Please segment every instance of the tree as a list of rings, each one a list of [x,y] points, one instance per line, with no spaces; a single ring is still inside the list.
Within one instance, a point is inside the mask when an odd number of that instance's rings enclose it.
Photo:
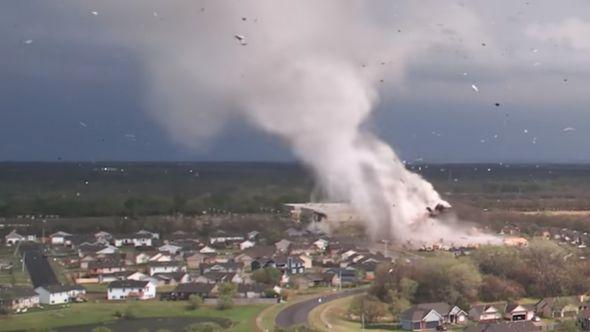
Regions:
[[[362,317],[366,322],[371,323],[376,322],[378,318],[384,316],[386,312],[385,304],[376,297],[371,295],[360,295],[353,298],[349,308],[349,313],[350,313],[358,317]]]
[[[189,310],[195,310],[201,307],[203,303],[203,301],[201,297],[195,294],[189,296],[187,308]]]
[[[218,310],[224,310],[233,307],[233,299],[237,291],[237,288],[235,284],[226,282],[219,285],[219,291],[217,305]]]
[[[281,273],[278,269],[270,267],[266,267],[268,268],[259,269],[253,272],[252,279],[257,282],[266,284],[271,285],[277,285],[281,278]]]
[[[484,301],[500,301],[498,300],[513,301],[522,298],[525,294],[525,290],[518,282],[501,277],[499,277],[492,275],[487,275],[483,277],[482,284],[480,288],[480,298]]]
[[[581,329],[577,324],[575,320],[563,320],[565,321],[561,322],[557,328],[557,331],[564,332],[573,332],[580,331]]]

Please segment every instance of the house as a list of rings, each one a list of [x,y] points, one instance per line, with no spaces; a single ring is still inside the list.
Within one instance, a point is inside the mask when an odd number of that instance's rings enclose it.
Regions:
[[[237,296],[243,298],[264,298],[268,292],[272,292],[272,288],[266,285],[259,283],[254,283],[252,284],[238,284],[237,289]]]
[[[497,308],[501,308],[499,305],[485,304],[481,304],[472,306],[469,312],[469,318],[474,321],[479,322],[497,321],[502,319],[502,312]]]
[[[422,303],[415,306],[426,311],[433,310],[440,314],[443,317],[444,323],[453,324],[462,324],[466,323],[468,318],[468,314],[456,305],[449,305],[448,303],[440,302],[434,303]]]
[[[155,279],[141,272],[136,271],[129,274],[127,275],[125,279],[128,280],[135,280],[139,281],[152,280],[155,282]]]
[[[41,286],[36,288],[35,291],[39,296],[39,303],[44,304],[59,304],[68,303],[82,297],[86,292],[86,291],[82,286],[78,285],[51,285],[47,286]]]
[[[187,265],[189,269],[198,269],[200,265],[201,264],[207,261],[209,257],[213,257],[211,256],[213,255],[203,254],[199,252],[195,252],[185,258]]]
[[[211,297],[211,294],[216,284],[208,283],[200,283],[192,282],[190,283],[183,283],[176,286],[174,292],[176,296],[179,300],[188,300],[191,295],[196,295],[202,298],[207,298]]]
[[[39,305],[39,296],[32,288],[20,287],[4,287],[0,289],[0,308],[10,311],[18,311],[35,307]]]
[[[158,249],[159,252],[163,253],[167,253],[171,255],[175,255],[179,254],[182,250],[182,247],[171,244],[167,244],[160,246]]]
[[[62,231],[59,231],[55,233],[50,235],[50,244],[53,245],[63,245],[67,246],[71,245],[71,239],[73,235]]]
[[[12,230],[10,233],[5,236],[5,242],[7,246],[12,246],[18,244],[19,242],[26,241],[36,242],[38,240],[37,239],[36,235],[22,235],[17,233],[16,230]]]
[[[92,243],[84,242],[78,246],[78,253],[80,257],[91,254],[94,255],[110,255],[115,254],[118,250],[116,247],[109,244],[106,245],[101,243]]]
[[[328,240],[324,239],[317,239],[313,244],[317,249],[317,250],[322,252],[326,250],[328,248],[329,242]]]
[[[353,286],[358,284],[357,270],[350,267],[344,268],[337,268],[329,269],[325,272],[326,278],[330,278],[332,286]]]
[[[209,272],[201,275],[193,277],[192,281],[200,283],[208,283],[215,284],[223,282],[231,282],[237,284],[243,283],[243,279],[239,275],[235,273],[215,272]]]
[[[171,285],[175,285],[183,283],[187,283],[191,281],[191,277],[188,273],[180,271],[181,272],[160,273],[156,273],[151,277],[156,281],[156,285],[159,286]]]
[[[495,322],[481,323],[477,325],[469,327],[463,331],[467,332],[526,332],[541,331],[542,327],[530,321],[520,321],[518,322]]]
[[[157,240],[161,237],[160,236],[159,233],[152,232],[145,230],[141,230],[136,233],[138,235],[149,235],[152,239]]]
[[[112,274],[121,272],[125,272],[127,270],[124,264],[118,260],[109,259],[103,260],[91,261],[87,263],[88,271],[88,275],[93,276],[108,274]]]
[[[286,256],[282,255],[278,256],[274,259],[276,268],[283,272],[287,274],[300,274],[304,273],[305,269],[304,265],[302,260],[298,257]]]
[[[131,236],[130,239],[134,247],[151,247],[153,244],[152,239],[153,241],[153,235],[150,233],[136,233]]]
[[[199,253],[204,254],[215,254],[216,252],[216,250],[208,246],[204,246],[203,248],[199,250]]]
[[[285,239],[283,239],[275,243],[276,250],[280,252],[287,253],[291,244],[291,242]]]
[[[240,250],[244,250],[255,246],[255,244],[254,242],[250,240],[248,240],[241,242],[239,245]]]
[[[149,262],[148,265],[150,277],[157,273],[164,273],[177,272],[184,271],[187,269],[176,262]]]
[[[587,309],[587,305],[584,301],[585,299],[584,294],[580,296],[560,297],[550,297],[540,300],[535,306],[535,312],[538,316],[546,318],[576,318],[581,310]]]
[[[260,235],[260,232],[255,230],[251,231],[246,234],[246,238],[251,241],[253,241],[257,239]]]
[[[124,300],[128,298],[133,298],[143,300],[155,298],[156,294],[156,286],[153,282],[148,280],[144,281],[130,280],[121,280],[117,281],[114,281],[109,284],[107,290],[107,300]]]
[[[144,252],[140,252],[135,255],[133,259],[133,263],[136,265],[149,263],[148,262],[150,258],[150,255]]]
[[[251,268],[251,263],[253,262],[254,258],[249,255],[245,253],[242,253],[234,257],[234,260],[238,263],[242,264],[242,266],[249,267]]]
[[[528,305],[521,305],[517,303],[508,303],[504,315],[504,319],[512,321],[527,321],[531,320],[534,316],[534,312],[532,308]]]
[[[113,236],[109,233],[105,231],[100,231],[96,233],[95,232],[94,236],[97,241],[106,242],[110,242],[113,238]]]
[[[413,306],[408,309],[402,312],[400,316],[400,322],[403,330],[408,330],[415,331],[420,330],[431,329],[435,329],[444,323],[444,317],[439,313],[433,309],[424,309],[417,306]]]
[[[214,272],[212,271],[219,272],[240,272],[242,269],[242,265],[232,260],[229,260],[229,261],[222,263],[221,262],[209,264],[207,263],[203,263],[200,267],[201,273]]]
[[[303,254],[297,257],[302,261],[304,269],[308,269],[312,268],[313,264],[313,260],[311,256]]]
[[[169,254],[167,253],[163,253],[159,252],[161,253],[157,253],[149,257],[148,262],[169,262],[173,261],[173,257]]]
[[[265,257],[261,257],[256,259],[251,262],[251,271],[254,271],[261,268],[276,268],[276,264],[274,259]]]
[[[244,241],[245,239],[246,238],[242,235],[236,234],[231,234],[221,230],[219,230],[214,233],[214,234],[210,236],[209,241],[210,244],[229,244]]]

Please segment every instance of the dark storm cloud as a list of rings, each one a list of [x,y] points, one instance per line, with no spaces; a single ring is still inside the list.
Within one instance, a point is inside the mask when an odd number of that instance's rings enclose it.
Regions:
[[[381,136],[398,147],[404,159],[420,158],[441,161],[499,160],[552,161],[590,160],[586,145],[590,135],[590,96],[587,92],[590,70],[589,4],[585,1],[569,1],[558,6],[549,1],[522,2],[504,1],[464,2],[472,16],[460,16],[456,24],[435,15],[427,3],[421,9],[404,1],[388,1],[372,5],[376,21],[391,28],[391,37],[405,47],[428,40],[429,46],[407,59],[403,80],[385,80],[379,90],[381,101],[372,119]],[[146,96],[153,93],[144,54],[146,48],[142,41],[150,38],[155,31],[159,38],[180,29],[175,25],[186,24],[186,17],[197,20],[204,15],[223,16],[213,2],[186,3],[187,13],[175,12],[184,2],[137,2],[136,10],[121,15],[118,1],[19,1],[0,2],[0,101],[0,160],[55,160],[59,158],[72,160],[137,159],[275,159],[292,158],[283,143],[239,120],[234,120],[198,149],[178,143],[148,109]],[[210,40],[187,40],[186,43],[209,44]],[[246,13],[250,17],[259,14],[262,23],[267,13]],[[567,126],[575,126],[576,132],[561,132]],[[479,94],[471,90],[472,83],[480,88]],[[232,37],[215,35],[212,40]]]

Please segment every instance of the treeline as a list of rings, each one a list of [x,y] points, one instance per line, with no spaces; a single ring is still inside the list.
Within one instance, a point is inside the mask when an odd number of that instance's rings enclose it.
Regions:
[[[157,215],[183,214],[188,215],[269,212],[279,210],[284,202],[305,201],[306,195],[299,193],[290,193],[260,192],[253,190],[252,192],[240,191],[224,193],[212,193],[195,196],[179,194],[169,196],[153,194],[129,195],[119,195],[71,194],[60,196],[14,196],[0,197],[0,217],[14,217],[20,215],[56,215],[64,217],[75,217],[86,216],[90,217],[107,216],[129,216],[133,217]]]
[[[363,299],[363,305],[369,308],[368,300],[379,301],[372,306],[380,305],[388,309],[394,317],[413,303],[434,302],[445,302],[458,305],[465,310],[469,309],[471,303],[478,301],[511,301],[526,297],[538,297],[576,295],[586,293],[590,287],[590,279],[583,277],[590,274],[590,263],[580,259],[552,241],[534,240],[525,248],[503,247],[491,246],[481,248],[469,256],[455,258],[451,257],[429,257],[409,263],[400,260],[393,264],[380,265],[376,271],[374,282],[369,291],[369,297]]]

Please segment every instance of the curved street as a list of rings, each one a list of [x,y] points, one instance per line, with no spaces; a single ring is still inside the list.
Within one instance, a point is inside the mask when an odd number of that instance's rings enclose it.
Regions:
[[[277,316],[275,320],[276,325],[281,328],[287,328],[296,325],[307,325],[307,320],[309,315],[312,310],[322,304],[347,296],[361,293],[366,291],[366,288],[356,288],[339,292],[317,297],[294,304],[283,309]]]

